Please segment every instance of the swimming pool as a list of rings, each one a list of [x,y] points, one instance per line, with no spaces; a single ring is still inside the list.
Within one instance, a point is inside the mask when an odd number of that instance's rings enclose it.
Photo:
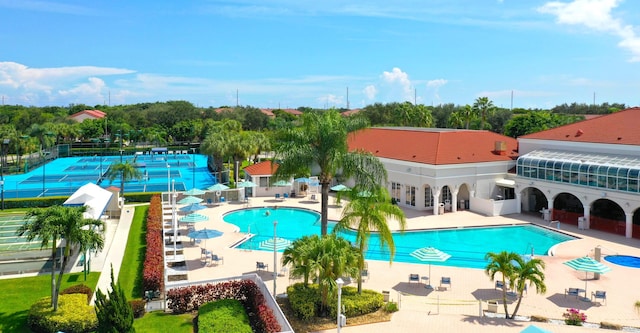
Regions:
[[[394,233],[394,240],[396,248],[395,262],[416,263],[423,263],[409,254],[419,248],[432,246],[453,256],[441,265],[449,266],[484,269],[487,263],[484,257],[488,252],[511,251],[522,254],[546,255],[550,248],[559,243],[574,239],[574,237],[533,225],[523,225],[480,227],[433,230],[408,231],[403,233]],[[280,207],[276,210],[271,207],[251,208],[234,211],[223,216],[224,221],[238,226],[241,232],[248,232],[256,235],[237,247],[244,249],[265,250],[260,248],[260,242],[273,238],[274,232],[273,222],[278,221],[276,228],[277,236],[292,241],[305,235],[320,234],[320,214],[310,210]],[[370,237],[368,249],[365,254],[367,260],[390,260],[388,251],[380,248],[379,238],[375,234]],[[353,242],[356,233],[348,231],[340,235]],[[336,222],[329,222],[329,230],[331,231]]]
[[[609,255],[604,257],[604,259],[611,263],[623,266],[635,268],[640,268],[640,257],[625,255]]]
[[[112,183],[104,177],[109,165],[120,162],[121,156],[89,156],[85,157],[70,157],[58,158],[25,174],[11,175],[4,175],[4,199],[39,197],[46,196],[67,196],[72,194],[80,187],[90,182],[97,184],[104,188],[111,186],[120,187],[120,180],[116,178]],[[195,186],[204,189],[216,183],[215,177],[207,170],[207,156],[198,154],[159,154],[157,155],[135,155],[123,156],[121,160],[135,163],[143,175],[143,180],[131,180],[125,183],[125,192],[160,192],[167,191],[169,179],[175,180],[176,191],[189,190]]]

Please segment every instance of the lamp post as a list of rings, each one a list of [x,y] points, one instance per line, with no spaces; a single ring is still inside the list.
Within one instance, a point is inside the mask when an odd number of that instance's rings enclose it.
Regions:
[[[119,140],[119,144],[120,160],[121,165],[123,162],[123,155],[122,142],[123,140],[122,131],[120,128],[119,132],[119,136],[118,134]]]
[[[277,249],[276,245],[277,235],[276,229],[277,225],[277,220],[274,220],[273,224],[274,228],[273,250],[274,259],[273,266],[273,297],[275,298],[277,293],[276,292],[277,269]]]
[[[43,172],[42,191],[42,196],[45,197],[45,193],[46,189],[45,187],[46,179],[46,152],[44,152],[42,153],[43,161]]]
[[[196,163],[195,152],[196,148],[191,148],[192,152],[193,160],[192,174],[193,178],[193,184],[192,188],[196,189],[195,188],[195,173]]]
[[[174,253],[174,258],[176,257],[177,253],[177,217],[176,204],[177,194],[175,191],[175,180],[176,179],[172,180],[173,189],[173,193],[170,193],[170,198],[172,205],[172,216],[173,234],[172,232],[173,237]]]
[[[170,164],[167,163],[167,191],[170,195],[171,194],[171,190],[170,183],[171,179],[170,172]],[[169,200],[171,200],[170,197]]]
[[[4,195],[4,169],[6,165],[6,160],[7,148],[10,142],[10,139],[4,139],[2,143],[2,154],[0,158],[1,165],[0,168],[0,177],[1,205],[1,210],[5,210]]]
[[[339,277],[336,281],[338,288],[337,310],[337,332],[340,333],[341,329],[342,320],[341,309],[341,300],[342,288],[344,284],[344,281],[340,278]]]

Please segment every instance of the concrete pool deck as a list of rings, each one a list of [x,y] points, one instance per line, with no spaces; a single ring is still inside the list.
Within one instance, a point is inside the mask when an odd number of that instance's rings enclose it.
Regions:
[[[394,314],[390,322],[358,326],[342,327],[343,332],[394,332],[398,331],[415,332],[421,331],[482,332],[519,332],[531,324],[556,332],[601,331],[595,328],[566,326],[548,323],[534,323],[479,316],[480,312],[487,309],[487,303],[477,301],[501,298],[501,294],[481,269],[474,269],[432,265],[431,278],[436,290],[427,290],[422,283],[408,283],[408,274],[415,273],[424,276],[428,275],[428,266],[424,264],[393,263],[368,260],[370,276],[363,284],[364,288],[379,291],[389,291],[390,299],[399,303],[401,310]],[[580,238],[557,245],[554,256],[539,256],[546,264],[545,274],[546,294],[537,294],[533,288],[523,299],[517,315],[528,316],[535,315],[560,320],[567,308],[578,308],[587,314],[589,323],[609,322],[626,326],[640,327],[640,316],[634,307],[635,302],[640,300],[640,288],[636,288],[640,275],[640,269],[619,266],[603,261],[612,270],[594,281],[591,273],[587,282],[587,297],[595,290],[607,290],[607,301],[605,305],[580,300],[573,296],[565,296],[565,288],[585,288],[585,273],[575,271],[562,263],[586,255],[593,255],[593,248],[600,246],[604,255],[617,254],[640,256],[640,240],[626,238],[593,230],[578,230],[576,226],[561,224],[561,231]],[[257,272],[272,291],[274,258],[272,252],[240,250],[229,247],[245,237],[235,227],[222,221],[223,214],[233,210],[245,208],[245,203],[228,203],[197,212],[209,216],[209,221],[197,223],[196,229],[209,228],[223,231],[225,235],[207,241],[207,248],[225,260],[218,265],[202,264],[199,245],[189,245],[187,237],[183,238],[189,281],[199,281],[256,272],[256,261],[261,261],[268,265],[268,271]],[[420,229],[496,225],[530,222],[545,225],[539,215],[519,214],[507,216],[487,217],[466,211],[434,216],[428,213],[404,209],[407,219],[407,229]],[[290,198],[285,201],[276,201],[271,198],[251,198],[248,206],[255,207],[270,206],[307,208],[319,211],[320,203],[311,201],[306,198]],[[286,286],[297,281],[290,281],[286,273],[276,279],[277,294],[284,293]],[[331,205],[335,199],[330,198],[329,219],[340,219],[341,208]],[[452,286],[443,291],[438,288],[441,275],[451,277]],[[116,243],[125,244],[127,239],[117,238]],[[503,313],[502,303],[498,307],[498,313]],[[278,254],[278,272],[280,272],[280,254]],[[515,305],[511,304],[508,309],[512,312]],[[336,332],[335,329],[322,332]]]

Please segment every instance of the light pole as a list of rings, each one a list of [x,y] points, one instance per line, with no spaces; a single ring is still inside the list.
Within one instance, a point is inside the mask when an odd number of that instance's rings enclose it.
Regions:
[[[170,164],[167,164],[167,191],[169,194],[170,196],[171,192],[171,189],[170,184],[171,180],[170,171]],[[168,199],[171,200],[171,198]]]
[[[342,320],[341,309],[341,300],[342,288],[344,284],[344,281],[340,278],[339,277],[336,281],[338,288],[337,310],[337,332],[340,333],[341,329]]]
[[[195,189],[195,173],[196,163],[195,152],[196,148],[191,148],[192,152],[193,160],[193,165],[192,169],[193,177],[193,184],[192,188]]]
[[[120,160],[120,164],[124,163],[123,162],[123,155],[122,142],[123,140],[122,131],[120,128],[119,133],[119,144]]]
[[[170,198],[172,205],[172,216],[173,234],[172,232],[173,237],[174,253],[174,258],[176,258],[177,252],[177,234],[178,236],[177,227],[177,219],[176,202],[177,194],[175,191],[175,180],[172,180],[173,189],[173,193],[170,193]]]
[[[45,197],[45,193],[46,189],[45,187],[46,173],[46,152],[44,152],[42,153],[43,161],[43,173],[42,192],[42,196]]]
[[[277,270],[277,249],[276,245],[277,235],[276,229],[277,225],[277,220],[274,220],[273,224],[274,228],[273,250],[274,259],[273,268],[273,297],[276,298],[276,290]]]

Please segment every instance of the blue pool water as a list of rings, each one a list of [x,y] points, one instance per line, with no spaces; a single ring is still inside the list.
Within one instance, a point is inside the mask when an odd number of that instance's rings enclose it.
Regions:
[[[640,268],[640,257],[625,255],[609,255],[604,257],[604,259],[611,263],[623,266],[635,268]]]
[[[60,196],[71,195],[80,187],[90,182],[98,184],[105,189],[112,185],[120,188],[120,180],[116,178],[113,182],[103,178],[111,164],[120,162],[120,156],[88,156],[86,157],[73,157],[57,158],[42,166],[24,174],[4,176],[4,199],[50,196]],[[131,155],[122,157],[123,161],[129,161],[135,163],[144,176],[142,180],[132,180],[125,183],[125,193],[138,192],[159,192],[166,191],[170,180],[175,180],[176,191],[184,191],[196,187],[204,189],[216,183],[215,177],[207,170],[207,156],[196,154],[167,154],[165,155]],[[103,179],[99,180],[102,173]]]
[[[453,256],[441,265],[484,269],[487,263],[484,257],[488,252],[511,251],[525,255],[533,253],[537,255],[546,255],[550,248],[559,243],[574,239],[573,237],[537,226],[527,225],[436,230],[424,231],[411,231],[393,234],[396,250],[394,262],[423,263],[409,254],[419,248],[432,246]],[[237,247],[244,249],[269,250],[260,248],[260,243],[273,238],[274,232],[273,220],[277,221],[276,230],[277,236],[292,241],[305,235],[320,234],[320,214],[313,211],[294,208],[282,208],[265,207],[238,210],[227,214],[223,217],[224,221],[238,226],[241,232],[249,232],[256,235]],[[374,234],[370,239],[368,249],[365,255],[368,260],[390,260],[388,251],[380,248],[379,238]],[[353,242],[356,233],[348,231],[340,235]],[[335,223],[329,222],[329,232]]]

